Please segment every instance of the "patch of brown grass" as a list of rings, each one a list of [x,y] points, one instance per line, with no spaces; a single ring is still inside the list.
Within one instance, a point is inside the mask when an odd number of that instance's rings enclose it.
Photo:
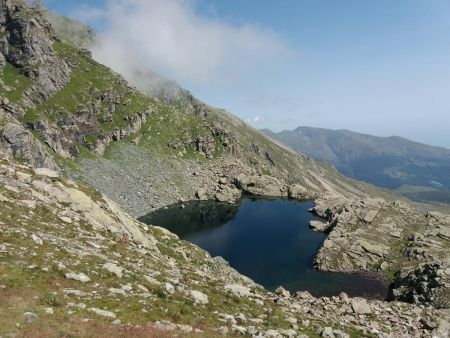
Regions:
[[[168,338],[173,337],[200,338],[219,337],[219,334],[209,333],[194,333],[188,334],[175,331],[170,331],[160,330],[150,326],[144,326],[140,327],[132,326],[116,326],[104,322],[92,321],[84,321],[77,319],[76,319],[63,323],[59,329],[47,328],[28,328],[18,333],[17,337],[36,338],[70,337],[113,338]]]

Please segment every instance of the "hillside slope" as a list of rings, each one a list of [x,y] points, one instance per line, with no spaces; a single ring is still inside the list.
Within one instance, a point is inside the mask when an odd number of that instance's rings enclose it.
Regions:
[[[426,192],[435,192],[435,200],[441,202],[445,193],[449,198],[450,180],[450,150],[445,148],[430,146],[398,137],[379,137],[357,133],[346,130],[331,130],[319,128],[300,127],[292,131],[285,130],[279,133],[274,133],[268,130],[262,130],[268,135],[315,159],[325,161],[334,165],[338,171],[345,175],[383,187],[392,189],[401,188],[398,192],[414,197],[413,193],[419,195],[415,198],[420,200],[419,193]],[[427,198],[433,200],[433,195]]]
[[[68,180],[53,170],[20,165],[0,148],[0,335],[39,336],[51,337],[72,336],[121,337],[125,336],[148,337],[182,336],[187,337],[241,336],[292,337],[304,334],[312,337],[332,333],[340,337],[359,336],[373,336],[374,332],[428,336],[446,332],[445,311],[432,309],[421,309],[411,304],[351,299],[346,296],[318,299],[303,291],[294,297],[282,290],[278,294],[270,293],[230,268],[223,260],[211,258],[206,252],[193,245],[179,239],[173,234],[164,229],[143,224],[130,217],[108,198],[85,185]]]

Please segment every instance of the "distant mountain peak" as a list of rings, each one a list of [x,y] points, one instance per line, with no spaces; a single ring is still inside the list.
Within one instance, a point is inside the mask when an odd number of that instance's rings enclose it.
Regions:
[[[381,186],[394,189],[404,185],[417,186],[440,187],[445,190],[450,188],[450,150],[445,148],[432,146],[409,140],[400,136],[381,137],[358,133],[346,129],[334,130],[311,127],[301,126],[291,131],[287,130],[277,133],[262,131],[272,137],[302,153],[315,159],[326,161],[332,164],[342,173],[351,177]]]

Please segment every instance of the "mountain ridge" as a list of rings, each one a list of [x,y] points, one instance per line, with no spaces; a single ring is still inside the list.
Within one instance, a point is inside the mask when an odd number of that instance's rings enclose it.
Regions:
[[[321,128],[299,127],[292,131],[283,131],[279,133],[263,130],[269,136],[280,141],[313,158],[331,163],[342,173],[356,179],[366,181],[379,186],[395,189],[405,186],[423,186],[446,192],[450,187],[450,180],[447,173],[450,168],[450,150],[443,147],[431,146],[396,136],[386,137],[381,137],[358,133],[346,130],[332,130]]]

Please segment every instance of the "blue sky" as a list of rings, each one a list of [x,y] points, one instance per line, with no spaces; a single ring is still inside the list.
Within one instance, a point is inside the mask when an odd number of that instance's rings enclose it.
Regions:
[[[60,13],[87,21],[111,40],[117,41],[121,23],[130,38],[125,47],[145,61],[147,66],[179,82],[196,96],[209,104],[229,110],[258,128],[269,128],[274,130],[291,129],[303,125],[337,129],[347,129],[383,136],[396,135],[431,144],[450,147],[450,0],[379,0],[375,1],[347,0],[338,1],[306,0],[271,1],[267,0],[179,0],[131,0],[122,5],[120,14],[111,7],[114,1],[92,0],[86,1],[43,0],[46,6]],[[173,39],[169,47],[164,45],[164,39],[155,44],[155,31],[163,26]],[[146,22],[158,20],[153,15],[152,5],[159,8],[163,20],[157,25]],[[140,22],[143,29],[126,30],[130,22]],[[168,54],[172,50],[179,52],[180,58],[172,60]],[[189,38],[189,34],[201,37],[204,43]],[[179,7],[166,5],[173,2],[178,3]],[[179,20],[185,23],[178,28]]]

